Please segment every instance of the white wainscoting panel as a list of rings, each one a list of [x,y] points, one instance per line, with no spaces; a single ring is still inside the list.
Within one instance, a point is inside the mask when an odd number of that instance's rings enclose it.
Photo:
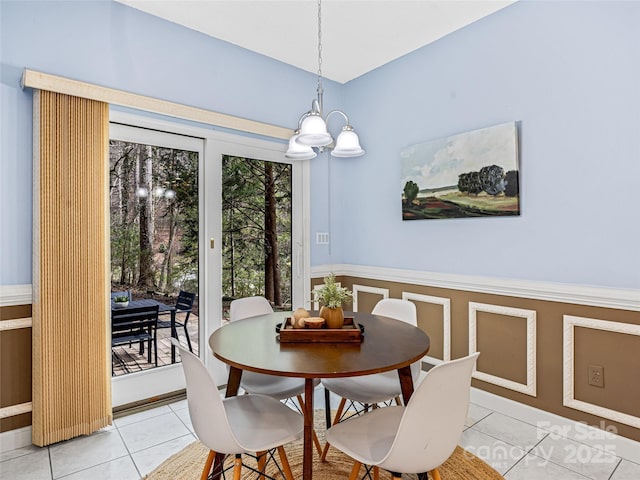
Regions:
[[[361,292],[371,293],[374,294],[381,295],[384,299],[389,298],[389,290],[385,288],[371,287],[369,286],[353,284],[352,290],[353,294],[353,311],[358,313],[358,294]]]
[[[6,418],[23,414],[28,413],[32,411],[32,402],[26,402],[21,404],[12,405],[0,408],[0,419]],[[5,331],[14,330],[32,327],[32,317],[25,317],[27,318],[12,319],[0,321],[0,331]]]
[[[24,318],[4,320],[0,321],[0,331],[4,331],[20,329],[25,328],[32,328],[32,317],[26,317]]]
[[[473,374],[474,378],[522,393],[536,397],[536,311],[497,305],[469,302],[469,354],[477,352],[477,312],[484,312],[522,318],[526,320],[527,324],[527,337],[526,341],[527,347],[526,359],[527,379],[527,383],[524,384],[476,370]]]
[[[579,400],[575,398],[574,383],[575,368],[574,357],[574,348],[575,344],[574,331],[575,327],[589,328],[617,333],[640,336],[640,325],[565,315],[563,319],[563,405],[578,410],[625,424],[640,429],[640,418],[635,416]]]
[[[408,292],[402,292],[402,300],[407,300],[432,304],[441,305],[443,310],[442,323],[443,321],[443,359],[438,359],[434,357],[428,356],[423,357],[424,360],[434,365],[451,360],[451,302],[449,298],[426,295]]]

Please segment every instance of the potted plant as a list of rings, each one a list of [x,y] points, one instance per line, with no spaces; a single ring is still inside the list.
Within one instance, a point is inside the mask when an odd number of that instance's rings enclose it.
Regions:
[[[115,296],[113,299],[115,309],[116,308],[123,308],[128,306],[129,302],[129,297],[125,295],[121,295],[123,296]]]
[[[352,292],[346,288],[338,285],[335,280],[335,276],[332,272],[330,275],[324,278],[324,284],[312,292],[315,302],[319,302],[322,306],[319,313],[320,317],[324,318],[327,328],[342,328],[344,321],[344,313],[342,307],[343,303],[349,300],[352,296]]]

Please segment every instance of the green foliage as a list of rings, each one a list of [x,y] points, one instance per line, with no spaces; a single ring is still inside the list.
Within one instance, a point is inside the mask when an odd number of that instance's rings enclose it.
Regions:
[[[175,192],[176,215],[175,220],[180,227],[182,235],[181,240],[181,248],[177,252],[188,261],[192,273],[197,274],[198,268],[198,251],[200,227],[199,222],[199,211],[198,156],[197,152],[184,152],[187,156],[179,161],[180,170],[173,180],[169,185]]]
[[[179,290],[198,291],[199,236],[200,232],[199,213],[198,153],[117,141],[110,141],[111,274],[113,282],[125,286],[138,284],[144,252],[141,248],[141,232],[149,233],[151,253],[151,279],[149,285],[168,294],[175,294]],[[223,160],[223,292],[229,296],[242,296],[265,294],[265,259],[269,253],[275,251],[265,240],[265,162],[225,156]],[[272,163],[278,249],[278,260],[283,301],[291,303],[291,165]],[[149,196],[137,197],[136,190],[140,187],[148,188]],[[166,196],[163,192],[171,190],[175,195]]]
[[[505,176],[505,195],[509,197],[516,197],[519,193],[519,176],[517,170],[513,170],[507,172]]]
[[[468,172],[468,193],[476,195],[482,191],[482,185],[480,179],[479,172]]]
[[[124,303],[129,301],[129,297],[127,296],[115,296],[112,300],[116,303]]]
[[[112,280],[121,283],[133,283],[133,279],[138,263],[138,258],[137,253],[139,249],[139,230],[136,224],[127,224],[112,217],[111,228],[111,266]]]
[[[151,225],[151,284],[169,294],[175,294],[189,284],[189,291],[197,291],[199,224],[198,199],[198,153],[112,140],[110,145],[110,209],[111,231],[111,266],[112,282],[124,285],[136,285],[140,276],[141,260],[145,253],[141,248],[140,236],[142,224]],[[137,187],[147,188],[149,195],[145,197],[136,196]],[[148,177],[139,175],[150,166]],[[152,218],[143,217],[140,212],[152,214]],[[172,191],[173,195],[165,193]]]
[[[233,298],[255,295],[265,295],[265,262],[272,247],[267,243],[265,227],[266,217],[266,168],[267,162],[232,156],[223,156],[222,177],[222,203],[223,295]],[[276,211],[276,237],[278,256],[277,261],[281,276],[280,288],[282,303],[291,303],[291,297],[291,166],[286,164],[271,163]]]
[[[503,168],[497,165],[488,166],[482,167],[479,172],[479,176],[483,191],[490,195],[496,195],[504,191],[505,186],[504,183],[504,172]]]
[[[480,172],[468,172],[458,175],[458,190],[475,195],[479,194],[482,190],[482,181],[480,177]]]
[[[343,303],[349,300],[352,296],[352,292],[344,287],[338,286],[335,279],[335,275],[331,272],[330,276],[324,277],[324,284],[320,287],[312,291],[312,294],[314,298],[314,302],[319,302],[326,307],[333,308],[341,307]]]
[[[407,203],[411,203],[416,199],[419,192],[419,188],[417,184],[411,180],[406,182],[403,191],[404,196],[407,202]]]
[[[460,192],[465,192],[473,194],[477,194],[483,191],[490,195],[494,196],[504,192],[508,196],[513,196],[517,195],[518,189],[518,171],[510,171],[505,175],[503,168],[497,165],[489,165],[481,168],[479,172],[470,172],[459,174],[458,188]]]
[[[459,175],[458,186],[458,188],[460,192],[468,192],[469,190],[469,173],[463,173]]]

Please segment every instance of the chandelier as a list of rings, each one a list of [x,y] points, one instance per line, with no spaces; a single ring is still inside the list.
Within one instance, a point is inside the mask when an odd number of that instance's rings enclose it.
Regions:
[[[323,118],[322,57],[321,0],[318,0],[318,62],[317,85],[317,98],[312,101],[311,110],[303,114],[298,121],[298,126],[290,140],[288,149],[285,154],[286,158],[294,160],[305,160],[314,158],[318,155],[313,148],[318,148],[319,152],[326,148],[330,149],[332,157],[357,157],[363,155],[365,152],[360,145],[358,137],[350,123],[347,115],[340,110],[332,110]],[[335,141],[327,129],[328,118],[334,114],[341,114],[346,123]]]

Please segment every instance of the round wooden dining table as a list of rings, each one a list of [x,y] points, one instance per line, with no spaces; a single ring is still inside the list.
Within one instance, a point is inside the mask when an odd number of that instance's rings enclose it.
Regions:
[[[279,376],[305,378],[303,460],[303,480],[312,480],[312,447],[314,379],[357,376],[397,370],[405,405],[414,391],[410,365],[426,355],[430,346],[429,337],[424,331],[405,322],[377,315],[355,312],[345,312],[345,316],[353,316],[355,322],[364,327],[362,341],[358,343],[328,342],[316,343],[281,343],[275,328],[290,314],[280,312],[236,321],[219,328],[209,337],[209,344],[214,356],[230,366],[226,395],[233,396],[237,394],[243,370]]]

